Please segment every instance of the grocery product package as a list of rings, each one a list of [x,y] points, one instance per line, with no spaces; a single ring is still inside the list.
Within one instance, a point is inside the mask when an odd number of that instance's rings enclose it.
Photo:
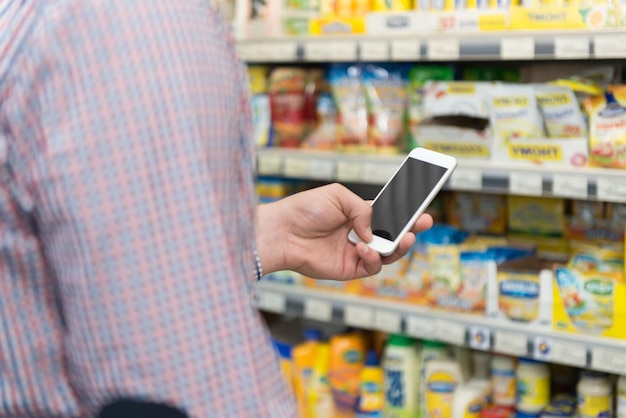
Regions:
[[[520,324],[526,324],[534,329],[538,327],[552,328],[553,294],[553,263],[542,259],[535,255],[531,255],[502,263],[498,266],[496,276],[490,277],[487,313],[489,317],[504,323],[513,322]]]
[[[593,167],[620,168],[626,168],[626,86],[610,86],[604,94],[585,99],[584,103],[589,119],[589,165]]]
[[[491,158],[493,143],[493,136],[490,128],[488,95],[492,85],[488,83],[454,82],[429,81],[424,85],[423,106],[424,112],[423,119],[416,125],[412,127],[414,139],[423,147],[455,156],[459,158],[487,160]]]
[[[626,285],[624,279],[624,247],[617,245],[580,245],[573,254],[566,266],[556,269],[554,287],[555,300],[554,307],[554,329],[561,331],[605,336],[626,339]]]
[[[253,138],[257,146],[262,147],[270,146],[271,113],[269,96],[267,90],[267,82],[270,68],[266,66],[256,65],[249,65],[247,68],[249,84],[252,93],[251,104],[253,115]]]
[[[316,117],[315,110],[316,99],[323,81],[324,75],[320,69],[308,69],[297,67],[276,67],[270,72],[268,86],[272,124],[272,145],[279,147],[296,148],[300,147],[302,142],[314,125]]]
[[[419,146],[416,129],[426,113],[423,102],[424,96],[424,87],[427,81],[450,81],[454,80],[454,68],[447,65],[414,65],[409,71],[408,100],[409,98],[408,117],[409,132],[410,131],[408,148],[411,149]]]
[[[501,84],[495,84],[489,92],[489,99],[490,117],[493,133],[499,143],[507,144],[518,139],[531,139],[544,138],[543,121],[539,111],[535,94],[535,88],[531,85]]]
[[[575,94],[571,88],[551,85],[536,85],[535,87],[537,100],[543,116],[548,137],[553,138],[583,138],[587,137],[587,125]]]
[[[487,299],[489,277],[495,277],[497,265],[507,260],[518,258],[533,252],[534,248],[510,248],[503,237],[469,236],[468,233],[449,226],[436,225],[432,228],[420,234],[409,256],[410,262],[402,280],[412,282],[413,301],[443,310],[472,313],[484,315]]]
[[[368,117],[366,93],[363,82],[361,65],[341,64],[332,64],[329,69],[329,80],[334,100],[338,111],[337,144],[338,149],[353,152],[359,152],[367,148],[368,136]]]
[[[446,220],[450,225],[471,233],[500,235],[506,233],[507,219],[507,201],[505,195],[467,192],[452,192],[444,195],[443,200]]]
[[[408,99],[407,94],[407,70],[406,65],[390,63],[382,64],[365,64],[363,72],[363,81],[366,92],[368,108],[368,143],[378,153],[397,154],[406,150],[406,132],[405,128]]]

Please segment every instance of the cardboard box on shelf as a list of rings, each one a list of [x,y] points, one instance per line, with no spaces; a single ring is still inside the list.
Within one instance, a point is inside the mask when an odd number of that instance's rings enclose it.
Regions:
[[[569,6],[555,7],[538,6],[532,7],[512,6],[510,10],[510,29],[518,29],[522,30],[529,29],[597,29],[623,27],[626,23],[625,20],[624,7],[621,3],[609,4],[603,4],[581,3],[579,5],[573,4]]]
[[[571,138],[559,139],[555,138],[535,139],[518,139],[506,141],[501,138],[495,138],[493,148],[493,159],[499,162],[508,162],[526,164],[552,166],[570,166],[581,167],[587,165],[589,157],[588,148],[588,142],[587,138]]]
[[[460,10],[456,11],[419,11],[397,12],[371,12],[366,15],[367,34],[402,35],[435,32],[474,32],[496,30],[505,30],[508,26],[508,15],[505,11],[493,10]]]
[[[420,146],[455,156],[459,158],[488,160],[492,157],[493,139],[489,118],[488,98],[490,83],[456,82],[443,82],[431,81],[424,84],[423,108],[425,113],[424,119],[412,128],[412,136]]]
[[[554,283],[554,329],[579,334],[594,335],[626,339],[626,286],[622,273],[584,272],[564,267],[556,270],[556,279]]]
[[[358,34],[365,33],[366,22],[364,17],[347,17],[330,16],[326,17],[312,18],[309,22],[309,30],[311,35],[330,35],[353,34]]]
[[[626,339],[626,287],[624,269],[624,246],[620,244],[604,244],[582,243],[575,248],[566,266],[556,268],[554,284],[554,329],[579,334],[602,336]]]

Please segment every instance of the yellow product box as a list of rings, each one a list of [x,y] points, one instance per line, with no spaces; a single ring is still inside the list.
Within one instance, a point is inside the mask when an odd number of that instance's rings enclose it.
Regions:
[[[506,209],[507,205],[506,196],[502,195],[468,192],[454,192],[444,195],[443,203],[447,222],[450,225],[471,233],[494,234],[505,234],[507,223]]]
[[[534,234],[514,233],[508,233],[507,236],[509,242],[515,245],[523,245],[534,246],[539,254],[547,256],[550,256],[550,258],[561,259],[567,258],[570,251],[569,241],[565,237],[559,236],[543,236]]]
[[[556,269],[554,316],[554,329],[572,332],[621,338],[626,338],[626,284],[624,278],[624,247],[623,243],[615,244],[589,244],[581,243],[576,246],[566,266]]]
[[[513,6],[510,10],[510,29],[530,29],[535,30],[540,29],[596,29],[622,27],[625,25],[623,6],[616,2],[615,4],[596,4],[588,3],[572,4],[571,6],[553,7],[542,6],[530,7]]]
[[[567,166],[582,167],[587,165],[589,158],[588,142],[587,138],[561,138],[516,139],[506,140],[500,138],[496,138],[493,153],[493,158],[499,162],[507,162],[533,165],[556,166]]]
[[[327,35],[350,34],[365,33],[366,26],[364,17],[343,17],[331,16],[329,17],[314,18],[309,20],[309,30],[311,35]]]
[[[504,10],[490,9],[484,10],[465,10],[443,11],[435,11],[425,12],[430,14],[431,18],[435,20],[437,27],[437,31],[446,32],[478,32],[483,31],[508,30],[508,15]]]
[[[615,272],[586,272],[564,267],[556,269],[556,279],[554,283],[555,298],[553,315],[554,319],[554,329],[574,333],[598,335],[626,339],[626,286],[623,273]]]
[[[360,293],[360,281],[358,280],[341,281],[313,279],[314,278],[305,277],[301,280],[305,287],[321,290],[334,292],[338,292],[352,294],[356,294]]]
[[[541,327],[552,328],[553,290],[552,285],[554,276],[551,264],[534,255],[503,263],[498,266],[496,276],[489,276],[487,311],[487,316],[503,322],[512,322],[527,325],[534,328]]]
[[[566,224],[565,209],[565,203],[564,199],[527,196],[507,195],[508,215],[508,228],[510,233],[521,233],[551,236],[563,236]]]

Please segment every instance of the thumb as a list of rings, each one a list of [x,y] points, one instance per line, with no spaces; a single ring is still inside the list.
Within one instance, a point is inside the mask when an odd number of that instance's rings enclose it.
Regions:
[[[371,222],[372,210],[370,204],[344,186],[338,185],[339,187],[333,189],[334,198],[335,198],[344,214],[351,221],[351,226],[362,241],[366,242],[370,242],[372,238]]]

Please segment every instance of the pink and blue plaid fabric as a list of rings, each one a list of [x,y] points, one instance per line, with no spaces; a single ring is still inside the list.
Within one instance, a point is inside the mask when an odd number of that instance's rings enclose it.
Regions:
[[[120,396],[165,402],[184,410],[192,417],[296,417],[293,401],[279,374],[279,366],[262,319],[251,305],[254,233],[253,144],[250,138],[250,113],[245,75],[227,28],[210,2],[203,0],[0,0],[0,417],[89,417],[103,404]]]

